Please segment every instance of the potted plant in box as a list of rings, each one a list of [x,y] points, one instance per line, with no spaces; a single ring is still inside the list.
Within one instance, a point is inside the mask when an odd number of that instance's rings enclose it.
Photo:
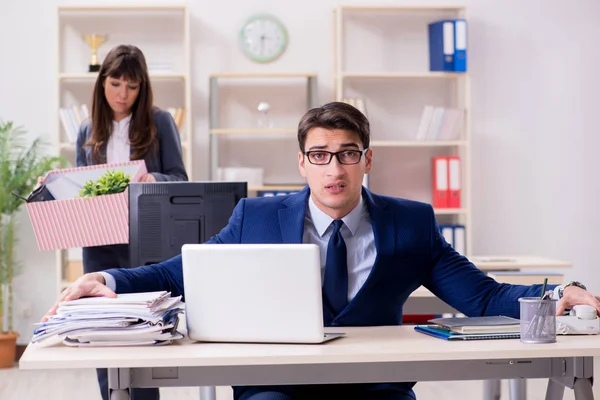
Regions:
[[[13,279],[17,271],[18,263],[14,254],[15,234],[15,216],[24,202],[13,194],[25,197],[30,193],[37,184],[37,179],[48,171],[65,166],[67,161],[60,157],[47,157],[41,155],[43,144],[39,138],[29,143],[26,139],[26,133],[23,128],[14,126],[13,122],[4,122],[0,120],[0,287],[0,367],[11,367],[14,363],[18,333],[13,330],[14,293]]]

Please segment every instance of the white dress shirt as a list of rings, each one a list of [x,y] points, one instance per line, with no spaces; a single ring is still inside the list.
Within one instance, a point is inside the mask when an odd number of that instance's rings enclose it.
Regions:
[[[107,145],[107,152],[106,157],[107,163],[125,162],[130,160],[130,153],[129,130],[131,118],[132,116],[130,115],[118,122],[113,120],[113,131],[109,138]]]
[[[376,257],[376,250],[373,231],[366,204],[361,197],[359,203],[349,214],[342,218],[343,224],[341,231],[347,248],[348,280],[348,301],[352,300],[367,279],[373,267]],[[333,229],[332,225],[333,219],[318,208],[310,196],[309,198],[308,208],[305,218],[303,237],[303,243],[317,244],[320,249],[321,273],[323,281],[324,276],[328,243]],[[99,272],[105,278],[106,284],[111,290],[116,291],[116,282],[113,276],[108,273]]]
[[[130,160],[129,128],[131,119],[131,115],[130,115],[118,122],[113,120],[113,131],[109,138],[107,145],[107,150],[106,159],[107,163],[126,162]],[[100,273],[104,278],[107,287],[114,291],[116,290],[116,282],[113,276],[108,273],[100,272]]]
[[[376,258],[376,250],[373,231],[367,207],[361,196],[359,203],[349,214],[342,218],[344,224],[341,229],[341,233],[344,239],[347,250],[348,285],[348,301],[352,300],[369,276]],[[317,244],[320,249],[322,280],[325,272],[328,242],[333,228],[332,224],[333,219],[318,208],[311,196],[308,203],[308,212],[306,213],[303,237],[303,243]]]

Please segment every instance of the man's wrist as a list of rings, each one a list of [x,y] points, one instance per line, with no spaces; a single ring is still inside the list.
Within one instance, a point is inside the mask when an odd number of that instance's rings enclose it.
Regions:
[[[97,273],[101,276],[104,281],[104,285],[114,292],[116,292],[116,281],[112,274],[102,271]]]
[[[90,278],[99,282],[103,284],[104,285],[106,285],[106,280],[103,274],[99,272],[92,272],[94,273],[90,273]]]

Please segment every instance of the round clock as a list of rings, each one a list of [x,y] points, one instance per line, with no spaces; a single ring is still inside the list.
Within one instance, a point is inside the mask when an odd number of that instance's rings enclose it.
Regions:
[[[253,16],[246,21],[240,31],[239,40],[241,48],[245,55],[255,62],[267,63],[275,60],[283,54],[287,46],[288,39],[286,30],[284,26],[276,17],[266,14],[262,14]]]

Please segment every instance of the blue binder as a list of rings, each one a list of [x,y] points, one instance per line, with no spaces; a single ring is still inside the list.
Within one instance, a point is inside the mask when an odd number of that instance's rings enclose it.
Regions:
[[[505,339],[520,339],[520,333],[502,333],[480,334],[464,334],[454,333],[445,329],[440,328],[434,325],[416,325],[414,328],[415,331],[422,333],[441,339],[451,341],[482,340]]]
[[[467,64],[467,28],[465,19],[454,19],[450,20],[441,20],[429,24],[429,45],[430,71],[466,72]]]
[[[466,234],[465,225],[455,224],[453,225],[439,225],[439,229],[440,233],[451,246],[459,253],[466,256]]]
[[[467,72],[467,22],[463,19],[454,20],[454,72]]]

